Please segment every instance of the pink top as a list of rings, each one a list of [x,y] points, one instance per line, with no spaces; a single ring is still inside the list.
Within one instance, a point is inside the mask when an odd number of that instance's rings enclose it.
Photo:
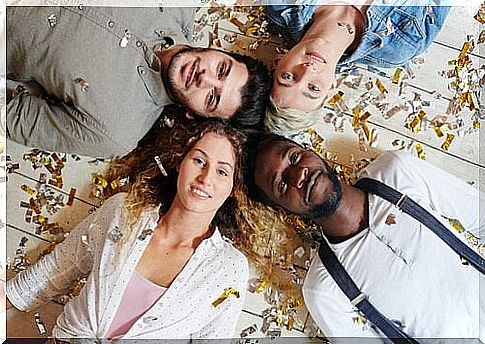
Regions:
[[[136,321],[157,302],[167,289],[163,287],[153,283],[134,271],[133,275],[129,281],[122,297],[121,301],[106,337],[111,339],[120,337],[127,333]]]

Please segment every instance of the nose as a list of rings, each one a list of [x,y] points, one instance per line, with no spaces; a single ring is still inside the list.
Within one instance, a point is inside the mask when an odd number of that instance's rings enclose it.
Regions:
[[[197,177],[197,181],[202,185],[206,185],[207,186],[211,185],[212,176],[209,168],[206,166],[200,170],[200,172]]]
[[[216,76],[204,69],[200,71],[197,75],[197,85],[200,89],[201,88],[220,87],[219,86],[220,81]]]
[[[308,168],[306,167],[294,166],[290,172],[288,177],[289,177],[290,186],[291,185],[299,189],[303,187],[308,175]]]

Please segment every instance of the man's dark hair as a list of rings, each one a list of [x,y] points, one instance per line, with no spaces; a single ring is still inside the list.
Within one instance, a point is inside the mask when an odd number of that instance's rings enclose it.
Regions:
[[[260,61],[252,57],[222,50],[226,54],[232,57],[237,61],[244,64],[247,68],[248,72],[248,80],[241,90],[241,104],[229,121],[231,124],[237,127],[244,127],[263,128],[265,109],[268,104],[271,85],[271,76],[267,67]]]
[[[244,182],[248,192],[248,196],[253,200],[263,203],[278,209],[283,209],[279,205],[269,198],[264,192],[256,183],[255,178],[256,160],[261,150],[268,146],[273,144],[276,142],[287,142],[298,145],[299,144],[285,137],[272,133],[266,132],[264,133],[254,133],[248,137],[244,148],[246,153],[246,157],[243,170]]]

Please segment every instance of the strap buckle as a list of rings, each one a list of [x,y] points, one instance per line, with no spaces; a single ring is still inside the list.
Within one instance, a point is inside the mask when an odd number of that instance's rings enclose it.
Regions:
[[[405,202],[406,202],[409,197],[405,194],[402,194],[398,201],[397,201],[395,205],[397,209],[400,209],[398,210],[402,211],[402,207]]]
[[[354,298],[355,299],[350,300],[351,304],[355,307],[361,302],[365,299],[366,299],[366,295],[362,292],[361,293]]]

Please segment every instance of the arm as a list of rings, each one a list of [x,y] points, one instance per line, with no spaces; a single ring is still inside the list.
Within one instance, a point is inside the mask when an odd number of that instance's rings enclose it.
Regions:
[[[73,229],[64,241],[56,246],[53,252],[43,257],[33,265],[6,282],[6,295],[15,308],[25,311],[35,308],[66,292],[77,278],[88,275],[92,269],[94,261],[94,255],[99,251],[98,247],[104,243],[105,233],[111,226],[111,221],[116,213],[121,211],[120,200],[125,199],[117,195],[106,201],[100,209],[88,217]]]
[[[34,96],[28,92],[21,92],[7,104],[7,133],[9,138],[25,145],[52,151],[74,153],[96,157],[100,156],[107,157],[127,154],[128,148],[112,140],[103,125],[90,116],[81,112],[72,105],[64,102],[49,102],[42,98]]]

